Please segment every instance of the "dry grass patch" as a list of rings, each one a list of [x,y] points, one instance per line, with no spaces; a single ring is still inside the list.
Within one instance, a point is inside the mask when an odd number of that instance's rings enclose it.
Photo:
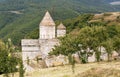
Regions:
[[[116,70],[115,68],[93,68],[87,71],[77,75],[76,77],[120,77],[120,70]]]
[[[32,72],[27,72],[25,73],[25,77],[120,77],[120,70],[119,72],[120,68],[120,62],[98,62],[100,63],[96,63],[80,64],[76,64],[75,67],[75,73],[73,74],[71,69],[71,65],[68,65],[56,67],[47,68],[43,69],[39,69]],[[19,77],[19,75],[17,72],[14,77]],[[0,77],[4,77],[2,76],[0,76]],[[92,76],[87,76],[90,75]]]

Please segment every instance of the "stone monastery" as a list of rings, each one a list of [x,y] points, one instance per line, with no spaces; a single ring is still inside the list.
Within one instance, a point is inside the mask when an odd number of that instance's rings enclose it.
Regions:
[[[48,56],[48,54],[52,49],[53,47],[54,49],[54,46],[59,44],[59,39],[58,41],[57,37],[61,37],[66,35],[66,28],[62,23],[56,27],[56,25],[54,21],[48,11],[47,11],[40,24],[39,25],[39,39],[22,39],[21,43],[22,47],[22,54],[23,62],[27,60],[27,59],[32,60],[36,58],[37,57],[42,57],[40,58],[45,60]]]

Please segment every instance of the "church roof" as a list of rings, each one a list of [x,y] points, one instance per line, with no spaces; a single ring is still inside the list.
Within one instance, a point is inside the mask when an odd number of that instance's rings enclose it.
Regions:
[[[47,11],[40,24],[40,26],[55,26],[55,23],[51,16],[49,12]]]
[[[60,25],[58,25],[57,29],[66,29],[66,28],[63,24],[62,22]]]

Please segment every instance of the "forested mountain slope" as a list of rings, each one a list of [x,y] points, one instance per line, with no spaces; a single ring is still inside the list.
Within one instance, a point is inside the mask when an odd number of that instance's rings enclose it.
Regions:
[[[110,0],[0,0],[0,38],[4,39],[4,40],[8,38],[12,38],[14,40],[14,44],[16,44],[20,43],[20,39],[24,38],[25,35],[34,30],[37,29],[40,22],[45,12],[45,11],[49,10],[52,15],[53,18],[54,16],[54,20],[61,20],[75,17],[81,14],[82,13],[97,13],[113,11],[120,11],[120,7],[111,5],[109,3],[112,1]]]

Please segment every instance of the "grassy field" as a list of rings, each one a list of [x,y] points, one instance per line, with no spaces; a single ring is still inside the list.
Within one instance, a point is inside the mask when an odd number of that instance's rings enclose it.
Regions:
[[[25,73],[25,77],[120,77],[120,62],[99,62],[101,63],[96,63],[80,64],[76,64],[75,69],[75,73],[73,74],[71,69],[71,65],[67,65],[63,66],[55,67],[43,69],[41,69],[31,72],[27,72]],[[16,75],[13,77],[19,77],[18,74],[14,74]],[[1,75],[0,77],[2,77]]]

